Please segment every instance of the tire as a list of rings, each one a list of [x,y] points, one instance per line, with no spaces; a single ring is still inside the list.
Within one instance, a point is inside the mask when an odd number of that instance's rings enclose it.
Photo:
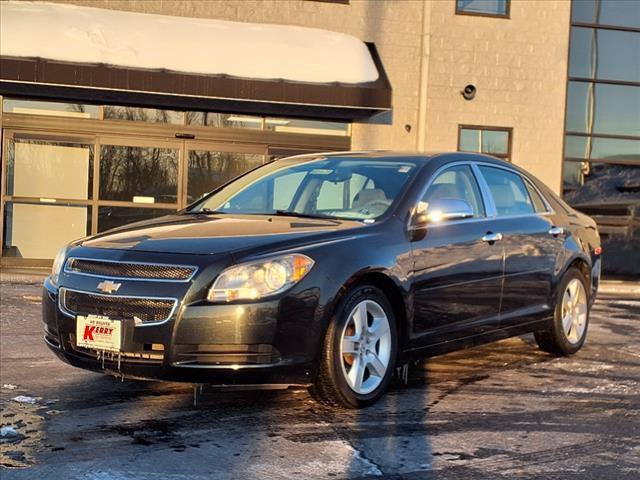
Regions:
[[[586,339],[590,313],[589,288],[587,281],[583,274],[576,268],[570,268],[563,277],[559,285],[556,296],[556,302],[553,321],[550,328],[535,333],[536,342],[541,350],[559,356],[564,356],[576,353],[583,345]],[[567,305],[568,298],[571,302],[577,301],[576,306]],[[572,292],[568,290],[576,288]]]
[[[397,328],[393,310],[381,290],[372,286],[364,285],[355,288],[347,294],[339,304],[325,335],[318,374],[311,391],[312,395],[322,403],[343,408],[361,408],[372,404],[380,398],[388,386],[395,366],[397,351]],[[360,323],[359,332],[357,323],[366,316],[367,329]],[[385,320],[385,316],[388,331],[385,331]],[[384,372],[380,371],[386,363]],[[362,341],[351,341],[356,338]],[[347,352],[354,352],[353,356]]]

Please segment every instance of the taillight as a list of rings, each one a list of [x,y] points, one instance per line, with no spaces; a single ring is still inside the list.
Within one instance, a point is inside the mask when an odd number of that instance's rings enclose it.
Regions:
[[[601,246],[594,248],[594,253],[595,255],[599,255],[601,254],[603,250]]]

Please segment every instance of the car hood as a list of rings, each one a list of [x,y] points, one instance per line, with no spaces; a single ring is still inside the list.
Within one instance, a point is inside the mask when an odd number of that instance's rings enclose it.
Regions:
[[[81,244],[85,247],[161,253],[208,254],[230,253],[257,248],[269,250],[273,248],[284,247],[321,241],[328,236],[340,236],[350,230],[364,226],[361,222],[345,220],[321,219],[260,215],[217,215],[173,215],[138,223],[112,230],[84,240]]]

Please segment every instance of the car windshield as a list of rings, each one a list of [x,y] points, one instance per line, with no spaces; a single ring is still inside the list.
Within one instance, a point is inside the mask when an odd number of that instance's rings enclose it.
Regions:
[[[228,184],[194,205],[187,213],[263,214],[320,217],[361,220],[374,219],[384,214],[401,193],[416,170],[415,163],[406,162],[342,157],[316,157],[308,160],[296,159],[283,159],[256,169]]]

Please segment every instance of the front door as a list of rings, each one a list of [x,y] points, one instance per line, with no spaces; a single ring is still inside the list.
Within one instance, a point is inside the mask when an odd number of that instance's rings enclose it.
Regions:
[[[493,234],[495,229],[494,220],[486,218],[486,211],[474,173],[468,164],[459,164],[447,168],[436,176],[421,200],[427,203],[440,199],[453,198],[464,200],[471,206],[474,213],[473,218],[429,224],[424,238],[413,243],[414,269],[414,304],[413,335],[416,346],[439,343],[463,336],[483,333],[497,328],[500,302],[503,267],[503,248],[500,241],[488,241],[487,234]]]

